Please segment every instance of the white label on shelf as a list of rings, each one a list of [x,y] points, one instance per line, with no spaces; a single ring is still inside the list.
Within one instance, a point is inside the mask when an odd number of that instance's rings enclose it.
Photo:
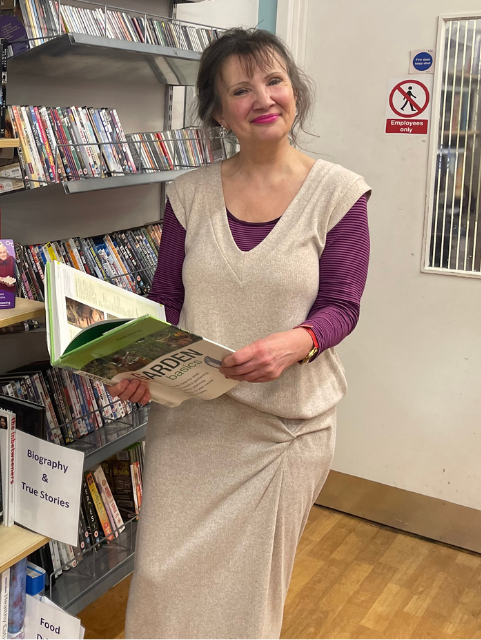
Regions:
[[[15,521],[20,524],[38,533],[73,546],[78,546],[78,523],[84,454],[76,451],[47,442],[17,430],[15,490]]]
[[[39,600],[27,594],[26,599],[25,634],[25,638],[62,639],[75,639],[81,637],[81,625],[79,619],[67,613],[46,599]]]

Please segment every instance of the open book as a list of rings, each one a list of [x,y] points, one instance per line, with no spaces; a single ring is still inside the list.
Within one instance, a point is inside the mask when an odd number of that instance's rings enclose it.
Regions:
[[[164,310],[159,304],[60,263],[48,262],[46,268],[47,340],[52,365],[66,368],[108,384],[114,384],[124,379],[140,379],[146,382],[153,401],[172,407],[177,406],[187,399],[194,398],[207,400],[216,398],[234,387],[238,383],[225,378],[218,370],[222,359],[234,351],[167,323]]]

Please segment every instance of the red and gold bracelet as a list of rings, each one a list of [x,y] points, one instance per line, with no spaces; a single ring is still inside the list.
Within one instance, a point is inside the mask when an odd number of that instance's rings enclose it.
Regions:
[[[317,355],[319,351],[319,346],[317,338],[312,328],[308,326],[304,325],[300,325],[299,328],[302,328],[308,332],[312,339],[313,343],[313,347],[309,353],[307,354],[305,358],[297,362],[300,364],[305,364],[311,362]]]

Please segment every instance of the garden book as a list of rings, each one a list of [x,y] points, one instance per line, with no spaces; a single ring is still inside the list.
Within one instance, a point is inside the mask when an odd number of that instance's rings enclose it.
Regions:
[[[233,388],[238,383],[225,378],[218,370],[223,358],[234,351],[233,350],[174,326],[166,322],[164,308],[155,302],[53,260],[46,265],[46,295],[47,341],[52,366],[65,368],[110,385],[125,379],[139,379],[146,382],[153,401],[172,407],[178,406],[185,400],[193,398],[208,400],[216,398]]]

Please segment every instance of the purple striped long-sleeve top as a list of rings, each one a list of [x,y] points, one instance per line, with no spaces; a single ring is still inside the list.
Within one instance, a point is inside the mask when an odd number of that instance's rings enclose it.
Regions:
[[[361,297],[366,283],[370,247],[367,212],[367,199],[364,194],[336,225],[327,233],[325,247],[319,261],[319,293],[303,325],[311,326],[319,343],[319,353],[340,343],[355,327],[359,318]],[[182,278],[182,269],[185,256],[185,242],[186,232],[176,217],[171,205],[168,200],[165,211],[158,263],[149,298],[164,305],[168,322],[177,326],[184,300],[184,288]],[[243,251],[248,251],[260,244],[274,227],[280,218],[269,222],[253,223],[239,220],[227,211],[230,230],[237,245]]]

